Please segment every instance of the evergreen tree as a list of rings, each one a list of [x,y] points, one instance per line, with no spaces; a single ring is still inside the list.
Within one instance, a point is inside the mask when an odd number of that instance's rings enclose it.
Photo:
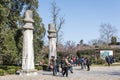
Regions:
[[[35,28],[34,33],[35,53],[39,53],[39,51],[43,44],[43,40],[42,40],[44,36],[45,30],[44,25],[41,25],[42,21],[42,20],[39,16],[37,12],[38,4],[38,0],[0,0],[0,20],[1,18],[0,23],[0,54],[4,55],[3,56],[2,58],[3,60],[3,64],[12,64],[17,63],[15,62],[19,59],[21,59],[22,47],[22,41],[23,43],[22,35],[23,37],[21,26],[23,26],[23,19],[25,17],[21,15],[28,9],[32,10],[34,15],[33,18],[34,22],[35,20],[34,26]]]
[[[2,39],[1,43],[0,47],[1,45],[0,53],[2,53],[3,64],[6,64],[4,65],[9,64],[14,64],[16,62],[17,58],[17,53],[16,55],[17,51],[16,42],[15,43],[14,36],[14,30],[9,29],[11,28],[7,28],[3,31],[2,32],[2,36],[0,38]]]
[[[25,0],[27,1],[25,2],[29,4],[26,6],[26,9],[28,9],[32,10],[34,15],[33,14],[33,19],[35,23],[34,24],[34,49],[35,57],[35,61],[39,60],[39,56],[40,50],[42,47],[44,43],[43,40],[44,34],[45,36],[45,30],[46,32],[44,24],[43,25],[42,20],[39,16],[37,12],[38,4],[38,0],[31,0],[29,3],[29,0]],[[34,4],[34,5],[33,6],[33,4]]]
[[[112,36],[111,40],[111,44],[114,45],[118,44],[117,43],[117,38],[114,36]]]

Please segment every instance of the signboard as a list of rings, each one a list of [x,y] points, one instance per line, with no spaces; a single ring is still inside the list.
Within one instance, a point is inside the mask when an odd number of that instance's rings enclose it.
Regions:
[[[106,56],[113,56],[113,50],[100,50],[100,57],[101,59],[105,59]]]

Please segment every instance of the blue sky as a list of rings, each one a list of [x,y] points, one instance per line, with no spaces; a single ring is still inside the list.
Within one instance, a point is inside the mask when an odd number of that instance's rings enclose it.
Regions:
[[[73,41],[77,43],[82,39],[85,42],[83,43],[88,43],[90,40],[99,38],[100,36],[99,30],[100,28],[99,26],[103,23],[109,23],[113,26],[115,26],[118,30],[117,34],[120,38],[120,0],[55,0],[58,7],[61,9],[60,14],[61,16],[65,16],[65,23],[62,29],[63,33],[63,38],[64,42],[68,41],[69,40]],[[45,23],[46,29],[47,31],[48,29],[48,24],[52,22],[51,14],[50,7],[51,9],[51,4],[53,0],[39,0],[39,8],[38,10],[39,14],[42,18],[44,25]],[[47,37],[45,40],[47,41]]]

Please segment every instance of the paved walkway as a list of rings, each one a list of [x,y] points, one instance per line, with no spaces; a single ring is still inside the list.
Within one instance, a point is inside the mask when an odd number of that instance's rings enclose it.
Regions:
[[[56,76],[52,76],[52,72],[41,71],[37,73],[39,74],[37,75],[33,75],[29,76],[23,75],[14,75],[0,76],[0,80],[120,80],[120,66],[113,66],[109,67],[105,66],[106,67],[91,67],[91,70],[89,71],[84,70],[80,70],[80,67],[74,67],[74,72],[73,74],[69,72],[69,76],[67,77],[62,77],[61,73],[60,73]]]

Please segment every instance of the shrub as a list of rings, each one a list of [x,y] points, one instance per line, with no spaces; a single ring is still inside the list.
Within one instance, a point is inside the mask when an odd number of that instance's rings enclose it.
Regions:
[[[17,70],[21,68],[18,66],[7,66],[7,70],[12,69],[14,69]]]
[[[3,65],[0,65],[0,69],[7,70],[7,66]]]
[[[91,62],[92,64],[96,64],[97,62],[95,59],[95,57],[90,57]]]
[[[1,69],[0,70],[0,76],[4,76],[6,74],[5,70]]]
[[[98,59],[97,64],[105,64],[105,60],[101,59]]]
[[[43,70],[43,67],[41,66],[36,66],[35,68],[38,70]]]
[[[9,74],[15,74],[16,73],[16,69],[8,69],[7,72]]]
[[[78,50],[76,53],[77,56],[80,57],[85,55],[90,56],[94,53],[94,50]]]
[[[48,58],[45,58],[44,61],[45,64],[48,64]]]

